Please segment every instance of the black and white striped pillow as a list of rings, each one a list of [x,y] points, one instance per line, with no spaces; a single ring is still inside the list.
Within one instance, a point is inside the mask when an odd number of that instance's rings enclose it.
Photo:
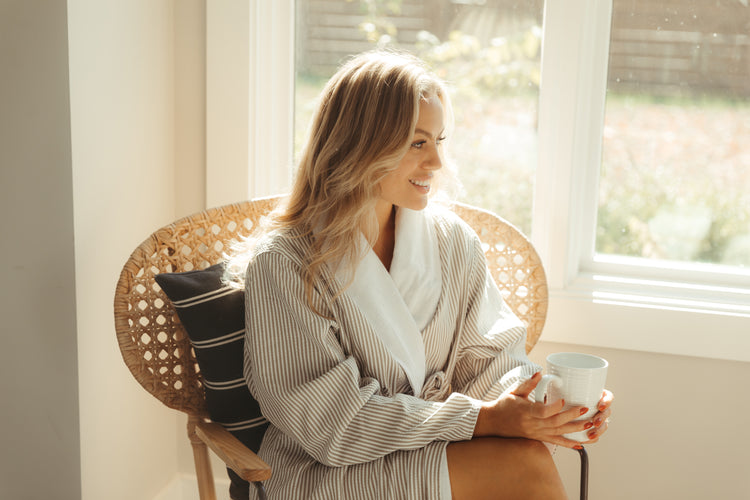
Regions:
[[[155,276],[156,281],[172,302],[194,348],[204,381],[207,409],[212,420],[222,425],[250,449],[257,453],[269,422],[261,414],[259,406],[248,389],[243,376],[245,326],[244,321],[244,291],[225,286],[222,280],[224,266],[220,263],[206,269],[179,273],[165,273]],[[247,492],[248,485],[230,470],[233,499],[235,487]]]

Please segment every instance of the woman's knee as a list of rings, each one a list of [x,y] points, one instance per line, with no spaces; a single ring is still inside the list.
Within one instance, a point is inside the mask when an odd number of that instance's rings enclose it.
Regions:
[[[533,440],[519,439],[514,443],[517,449],[513,453],[514,459],[523,464],[523,469],[528,471],[529,478],[541,477],[549,475],[557,476],[557,470],[549,450],[545,444],[539,441]]]
[[[549,451],[543,443],[536,441],[523,439],[481,438],[461,443],[452,443],[448,448],[448,462],[452,487],[455,498],[497,498],[562,498],[558,495],[562,487],[556,467]]]
[[[551,456],[547,448],[542,442],[519,438],[507,438],[488,437],[484,438],[475,438],[469,441],[451,443],[448,447],[449,458],[453,454],[463,459],[469,457],[486,463],[521,462],[528,464],[536,462],[547,463],[552,463]]]
[[[497,463],[502,463],[513,462],[513,468],[520,474],[526,475],[529,479],[536,478],[550,474],[558,474],[553,460],[548,448],[540,441],[525,439],[504,439],[500,438],[489,443],[493,457],[492,462]]]

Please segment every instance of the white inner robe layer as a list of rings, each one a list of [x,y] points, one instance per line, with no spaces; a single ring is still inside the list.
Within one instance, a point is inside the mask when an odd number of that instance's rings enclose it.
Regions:
[[[442,279],[438,243],[433,225],[422,213],[403,208],[397,211],[395,247],[389,272],[369,247],[356,268],[352,282],[345,292],[358,306],[371,324],[387,350],[403,369],[409,379],[413,394],[421,394],[425,373],[424,344],[421,333],[433,316],[441,295]],[[347,283],[349,277],[343,268],[336,274],[340,284]],[[363,235],[363,247],[368,247]]]

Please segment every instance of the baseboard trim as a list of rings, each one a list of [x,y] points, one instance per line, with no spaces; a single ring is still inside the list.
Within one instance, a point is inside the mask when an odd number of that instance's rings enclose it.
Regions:
[[[199,500],[197,481],[197,476],[190,474],[177,474],[160,493],[155,496],[152,500]],[[229,493],[229,488],[230,482],[228,478],[215,477],[215,482],[216,496],[217,500],[230,500]]]

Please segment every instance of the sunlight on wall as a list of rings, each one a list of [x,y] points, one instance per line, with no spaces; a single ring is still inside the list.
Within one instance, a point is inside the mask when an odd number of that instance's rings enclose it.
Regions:
[[[139,387],[125,367],[116,344],[113,322],[112,301],[117,276],[128,255],[150,232],[174,218],[174,121],[173,2],[136,2],[72,0],[68,2],[77,290],[82,488],[84,500],[151,498],[177,473],[175,432],[177,414],[168,410]]]

